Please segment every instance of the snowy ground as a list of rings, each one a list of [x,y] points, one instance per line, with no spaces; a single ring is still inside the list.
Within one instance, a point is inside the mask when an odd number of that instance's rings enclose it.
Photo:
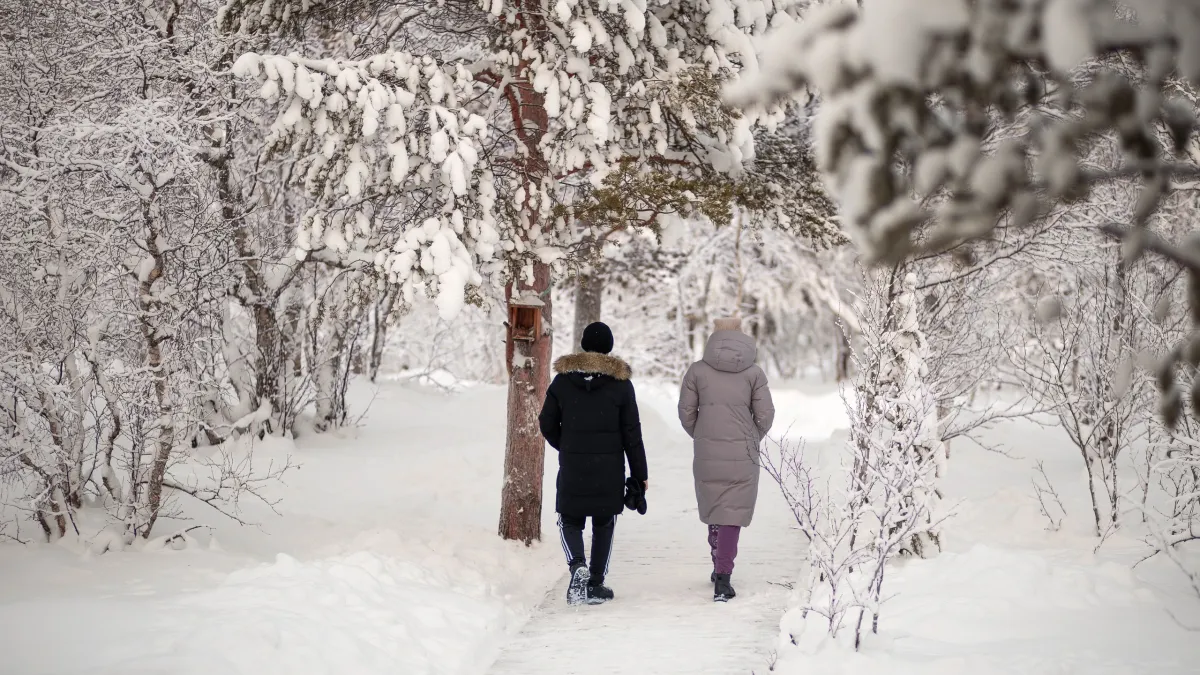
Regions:
[[[1057,429],[1021,420],[1005,422],[987,433],[987,442],[1010,456],[986,451],[967,441],[954,444],[944,488],[955,514],[945,525],[946,552],[934,559],[898,561],[889,573],[879,635],[868,637],[860,653],[824,637],[824,626],[802,619],[795,609],[781,621],[779,672],[785,675],[886,673],[931,675],[1038,674],[1200,673],[1200,601],[1176,568],[1158,558],[1136,565],[1147,549],[1131,534],[1111,534],[1100,547],[1091,524],[1082,460]],[[1031,481],[1036,461],[1041,460],[1068,513],[1059,532],[1049,532],[1047,519],[1040,513]],[[841,432],[830,443],[843,441]]]
[[[195,549],[86,556],[71,546],[0,546],[0,632],[3,652],[0,673],[18,675],[83,673],[311,675],[454,674],[481,672],[494,658],[500,639],[518,628],[561,573],[557,543],[528,550],[495,537],[503,448],[503,389],[470,389],[453,395],[413,385],[385,384],[371,405],[368,422],[354,435],[303,438],[295,448],[281,442],[257,448],[259,458],[289,452],[302,466],[280,487],[282,516],[251,510],[263,527],[242,529],[200,509],[191,513],[218,527],[212,537],[197,530]],[[359,391],[360,405],[374,393]]]
[[[196,545],[188,549],[88,556],[75,546],[0,546],[0,673],[13,675],[194,673],[474,675],[533,672],[527,663],[544,663],[556,674],[609,675],[623,662],[655,675],[706,665],[718,672],[761,672],[777,651],[776,673],[1196,673],[1200,639],[1178,623],[1200,627],[1200,605],[1172,568],[1155,561],[1131,568],[1140,551],[1136,541],[1113,536],[1095,554],[1096,540],[1087,533],[1086,495],[1077,458],[1055,431],[1024,422],[1009,423],[994,434],[1016,458],[984,452],[965,443],[954,446],[946,489],[958,512],[947,528],[948,552],[933,560],[903,562],[891,572],[881,631],[859,654],[822,640],[792,612],[779,618],[789,598],[780,585],[802,572],[801,548],[769,483],[764,482],[763,518],[748,533],[736,574],[743,595],[725,607],[709,603],[703,533],[690,502],[687,443],[674,420],[674,386],[640,383],[653,478],[648,516],[626,515],[619,524],[612,580],[619,599],[609,606],[564,611],[560,599],[563,567],[549,512],[545,514],[547,542],[530,550],[500,542],[494,535],[502,463],[503,389],[471,386],[456,392],[411,382],[382,385],[358,433],[263,445],[262,457],[290,452],[302,465],[280,489],[282,516],[252,511],[262,528],[238,528],[199,510],[192,513],[217,526],[212,536],[196,531]],[[775,385],[780,428],[808,439],[811,453],[837,454],[845,416],[831,387]],[[1029,483],[1034,459],[1043,460],[1070,513],[1062,532],[1047,533]],[[577,649],[570,659],[556,661],[565,645]],[[547,461],[548,488],[553,484],[553,455]]]

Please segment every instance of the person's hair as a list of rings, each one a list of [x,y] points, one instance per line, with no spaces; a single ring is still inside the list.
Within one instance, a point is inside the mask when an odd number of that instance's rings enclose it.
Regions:
[[[741,330],[741,322],[740,318],[734,317],[728,317],[724,318],[719,318],[714,321],[715,330]]]

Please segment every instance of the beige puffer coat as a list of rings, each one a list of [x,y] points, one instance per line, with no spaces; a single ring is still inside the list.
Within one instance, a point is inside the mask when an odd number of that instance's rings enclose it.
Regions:
[[[757,349],[753,338],[737,330],[717,330],[710,336],[703,358],[688,369],[682,384],[678,406],[678,414],[683,428],[694,440],[694,481],[700,519],[706,524],[748,526],[752,519],[757,499],[760,470],[759,448],[762,438],[770,431],[774,418],[774,408],[765,373],[754,363]]]

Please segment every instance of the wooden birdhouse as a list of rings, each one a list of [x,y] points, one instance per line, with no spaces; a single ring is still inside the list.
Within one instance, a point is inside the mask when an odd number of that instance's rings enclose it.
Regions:
[[[535,295],[531,293],[513,298],[509,301],[509,310],[508,329],[512,340],[519,341],[534,342],[541,333],[542,327],[542,309],[545,303]]]

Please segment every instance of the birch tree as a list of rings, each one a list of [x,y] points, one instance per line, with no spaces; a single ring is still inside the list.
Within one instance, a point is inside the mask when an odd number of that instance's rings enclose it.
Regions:
[[[222,441],[212,414],[226,416],[229,408],[218,383],[228,382],[220,328],[227,289],[236,285],[230,242],[236,231],[210,160],[213,135],[229,119],[232,106],[207,61],[223,47],[204,27],[205,6],[199,3],[87,3],[61,0],[37,5],[0,4],[7,28],[0,35],[0,54],[7,66],[0,73],[0,215],[7,224],[0,239],[0,341],[13,347],[0,366],[5,467],[15,467],[5,491],[5,500],[25,506],[48,540],[79,533],[75,516],[90,500],[108,508],[117,542],[149,537],[160,518],[173,514],[172,498],[189,495],[237,518],[231,503],[257,480],[217,453],[201,459],[183,456],[192,444]],[[184,460],[209,464],[211,482],[175,469]]]

